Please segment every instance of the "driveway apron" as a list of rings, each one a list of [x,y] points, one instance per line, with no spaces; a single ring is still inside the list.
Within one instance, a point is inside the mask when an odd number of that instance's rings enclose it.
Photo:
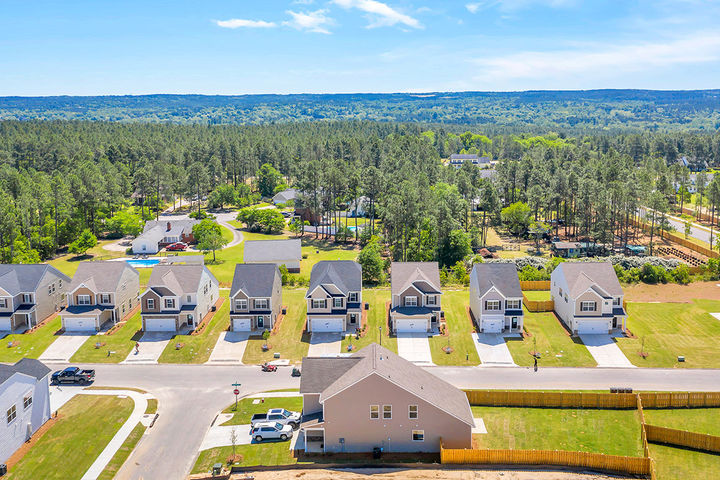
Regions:
[[[223,331],[219,337],[207,363],[212,364],[242,364],[242,360],[247,344],[250,332],[239,332]]]
[[[89,339],[91,335],[87,333],[73,332],[66,332],[58,337],[43,353],[39,358],[39,361],[59,363],[68,363],[70,359],[81,346]]]
[[[342,334],[332,332],[317,332],[311,334],[310,347],[309,345],[308,356],[328,356],[337,355],[341,353]]]
[[[597,363],[599,367],[630,368],[635,368],[623,353],[609,334],[583,334],[579,336]]]
[[[397,334],[397,340],[398,354],[405,359],[414,363],[424,365],[433,365],[431,353],[427,333],[405,333],[401,332]]]
[[[505,341],[505,336],[516,336],[517,334],[488,333],[472,334],[477,352],[483,365],[488,366],[517,366],[514,361]]]
[[[140,344],[138,353],[135,352],[135,348],[133,348],[129,355],[122,363],[157,364],[159,358],[171,339],[175,336],[175,332],[146,332],[138,342]]]

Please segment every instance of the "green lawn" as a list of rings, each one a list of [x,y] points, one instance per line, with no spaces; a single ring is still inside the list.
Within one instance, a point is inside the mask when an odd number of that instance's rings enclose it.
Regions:
[[[243,456],[240,464],[244,466],[271,465],[285,465],[297,463],[297,461],[289,447],[289,441],[283,442],[267,442],[260,444],[240,445],[236,447],[236,454]],[[228,458],[232,455],[233,451],[232,446],[227,446],[201,451],[191,473],[198,473],[209,472],[215,463],[221,463],[225,464]]]
[[[529,353],[536,348],[541,353],[540,366],[596,366],[596,363],[584,344],[578,339],[571,338],[562,327],[553,312],[532,313],[524,309],[524,329],[531,333],[532,337],[522,339],[518,338],[507,338],[506,342],[515,362],[522,366],[533,366],[533,358]]]
[[[306,317],[306,302],[304,298],[306,289],[283,289],[283,304],[288,306],[287,314],[283,320],[278,332],[270,337],[268,343],[273,347],[267,352],[262,352],[264,341],[260,336],[253,336],[248,341],[242,363],[249,364],[259,364],[273,360],[274,353],[279,352],[282,359],[288,359],[293,363],[300,362],[302,358],[307,355],[309,344],[309,334],[303,334]]]
[[[117,241],[118,240],[104,240],[99,242],[96,246],[88,250],[85,256],[77,256],[73,254],[62,255],[45,263],[48,263],[67,275],[72,277],[77,269],[80,262],[88,260],[108,260],[114,258],[126,257],[125,252],[110,251],[103,248],[103,245]]]
[[[524,296],[531,301],[544,301],[551,300],[551,295],[550,291],[523,291]]]
[[[129,398],[122,399],[111,396],[78,395],[65,404],[59,411],[59,419],[8,474],[8,479],[52,479],[65,480],[80,479],[130,415],[133,408],[133,401]]]
[[[77,351],[71,359],[71,362],[78,363],[117,363],[123,361],[129,355],[137,341],[141,336],[141,317],[139,310],[117,331],[111,335],[95,335],[90,337]],[[96,342],[106,343],[102,347],[96,348]],[[114,352],[108,357],[108,351]]]
[[[720,368],[720,358],[717,339],[720,338],[720,321],[709,314],[720,312],[720,301],[708,300],[694,300],[690,303],[643,303],[629,302],[627,306],[629,316],[627,326],[637,338],[617,338],[618,345],[633,364],[643,367],[687,368]],[[644,360],[639,354],[643,338],[645,352],[650,354]],[[685,362],[681,363],[677,362],[677,355],[685,355]]]
[[[265,413],[272,408],[284,408],[288,410],[298,412],[302,411],[303,402],[302,397],[295,396],[293,397],[272,397],[266,398],[263,402],[255,404],[253,402],[259,399],[251,398],[242,399],[238,403],[238,408],[236,412],[235,408],[234,402],[222,412],[232,414],[234,417],[221,425],[245,425],[250,424],[252,416],[259,413]]]
[[[20,334],[10,334],[3,339],[0,348],[0,362],[14,363],[24,357],[33,358],[38,358],[47,348],[51,344],[58,338],[55,334],[61,327],[61,319],[59,315],[32,333]],[[15,341],[20,342],[15,346],[9,349],[8,344]]]
[[[671,428],[712,435],[720,436],[720,408],[700,408],[698,409],[644,409],[645,421],[649,424],[657,426]]]
[[[429,340],[433,363],[439,365],[478,365],[480,361],[471,334],[473,330],[473,325],[467,313],[468,295],[468,290],[445,290],[441,299],[448,330],[448,336],[433,336]],[[453,349],[453,353],[447,354],[441,349],[449,344]]]
[[[496,407],[472,407],[473,416],[484,420],[488,433],[473,436],[479,448],[502,449],[540,449],[581,451],[630,456],[642,456],[639,415],[636,410],[564,409]]]
[[[356,260],[360,250],[354,245],[350,243],[346,244],[336,244],[331,241],[315,239],[315,234],[306,234],[301,239],[303,256],[307,255],[307,258],[303,258],[301,262],[301,272],[299,276],[309,279],[312,268],[318,261],[335,260]]]
[[[160,363],[203,363],[207,362],[221,332],[228,329],[229,325],[229,316],[230,302],[228,298],[229,291],[221,291],[221,295],[225,300],[222,305],[217,311],[210,322],[200,334],[196,335],[176,335],[169,343],[161,355],[158,361]],[[184,344],[182,348],[176,349],[177,343]]]
[[[368,327],[365,335],[358,340],[354,336],[350,339],[344,338],[342,342],[341,352],[347,352],[347,345],[352,341],[354,352],[372,343],[380,343],[380,332],[379,327],[382,326],[382,346],[396,353],[397,353],[397,342],[396,338],[387,336],[387,329],[385,316],[386,312],[385,307],[386,302],[390,300],[390,290],[386,288],[364,289],[362,295],[363,304],[369,302],[370,308],[367,312],[367,321]]]
[[[715,455],[661,445],[650,444],[650,455],[655,461],[657,478],[661,480],[671,480],[710,479],[717,478],[718,471],[720,471],[720,455]]]
[[[134,449],[136,445],[147,429],[139,422],[132,431],[118,451],[115,454],[98,478],[98,480],[111,480],[114,478],[118,471]]]

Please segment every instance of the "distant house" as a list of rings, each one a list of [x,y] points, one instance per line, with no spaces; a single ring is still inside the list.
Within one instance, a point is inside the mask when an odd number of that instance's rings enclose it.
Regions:
[[[307,357],[303,358],[300,391],[303,397],[303,419],[300,430],[306,453],[348,453],[371,452],[375,447],[387,452],[439,452],[441,439],[445,448],[471,448],[474,419],[465,393],[454,386],[384,348],[374,343],[349,356],[341,357]]]
[[[308,332],[342,332],[360,327],[361,322],[362,282],[362,268],[357,262],[346,260],[320,261],[312,267],[309,287],[306,294],[307,308],[307,321],[306,328]]]
[[[68,306],[61,311],[62,326],[65,331],[99,331],[107,324],[112,325],[121,320],[138,305],[139,279],[139,272],[124,261],[87,261],[80,263],[69,288],[68,297]]]
[[[294,188],[290,188],[277,193],[272,197],[272,203],[276,205],[279,204],[285,204],[292,200],[295,201],[298,195],[298,191]]]
[[[263,264],[252,264],[247,263],[236,265],[230,293],[230,308],[231,330],[236,331],[247,331],[272,329],[282,308],[282,285],[280,273],[277,266],[269,263]]]
[[[183,219],[169,220],[151,221],[146,222],[143,233],[133,240],[132,245],[133,254],[154,254],[159,252],[164,247],[175,242],[195,243],[195,239],[192,231],[193,226],[200,221],[193,219]]]
[[[616,328],[625,332],[627,315],[623,306],[624,293],[616,275],[613,265],[609,262],[564,262],[559,264],[551,274],[551,292],[554,302],[555,312],[573,334],[607,334]]]
[[[0,331],[17,331],[32,328],[52,314],[60,310],[66,304],[66,296],[71,278],[50,265],[44,264],[0,264]]]
[[[581,243],[575,242],[555,241],[557,242],[553,242],[551,249],[554,256],[565,258],[576,258],[580,256],[583,252]]]
[[[480,331],[484,333],[493,333],[523,331],[523,310],[522,306],[523,294],[520,286],[517,269],[514,263],[476,263],[470,275],[469,302],[471,311]]]
[[[441,303],[441,289],[438,262],[392,262],[391,267],[391,307],[390,311],[391,325],[394,332],[428,332],[437,327],[442,314]]]
[[[46,422],[50,419],[51,414],[49,384],[50,369],[38,360],[23,358],[13,365],[0,364],[0,408],[6,413],[6,421],[0,429],[0,463],[4,463]]]
[[[176,332],[186,329],[194,329],[212,309],[219,296],[219,285],[217,280],[205,265],[195,264],[177,264],[173,265],[156,265],[148,281],[148,288],[140,297],[141,304],[142,326],[144,331],[163,331]]]
[[[469,161],[474,165],[482,168],[490,166],[491,162],[491,158],[488,156],[480,156],[476,154],[451,154],[449,164],[450,165],[456,168],[460,168],[465,161]]]
[[[368,212],[370,204],[370,199],[365,196],[361,196],[356,200],[351,201],[348,207],[348,211],[347,216],[351,218],[360,217],[364,217]]]
[[[285,265],[290,273],[300,273],[300,263],[302,258],[301,243],[301,239],[285,239],[283,240],[266,240],[246,241],[244,248],[244,255],[243,259],[245,263],[271,263],[278,266]]]

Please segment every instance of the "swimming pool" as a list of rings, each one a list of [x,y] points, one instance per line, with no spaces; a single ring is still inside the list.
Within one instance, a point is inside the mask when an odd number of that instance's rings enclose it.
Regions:
[[[127,259],[126,262],[131,266],[135,268],[140,268],[153,267],[161,261],[158,259]]]

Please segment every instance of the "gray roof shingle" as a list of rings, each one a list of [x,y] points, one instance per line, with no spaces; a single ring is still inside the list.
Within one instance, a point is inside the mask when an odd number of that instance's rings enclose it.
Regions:
[[[39,283],[45,274],[50,271],[67,282],[71,282],[71,278],[50,265],[44,264],[0,264],[0,287],[11,295],[16,295],[23,292],[34,292],[38,287]]]
[[[302,256],[301,249],[301,239],[285,239],[283,240],[266,240],[246,241],[244,248],[244,263],[265,262],[273,262],[287,260],[295,260],[300,261]]]
[[[471,273],[476,279],[478,284],[480,297],[493,286],[506,298],[522,297],[523,295],[519,281],[517,269],[514,263],[496,263],[476,263]]]
[[[440,293],[441,289],[438,262],[393,262],[391,265],[391,295],[398,295],[412,285],[424,293]]]
[[[316,263],[312,269],[308,291],[308,295],[319,286],[324,285],[334,285],[341,292],[345,295],[352,291],[361,291],[362,287],[362,268],[357,262],[348,260],[335,260],[333,261],[321,261]]]
[[[52,371],[43,363],[36,359],[24,358],[12,365],[0,364],[0,384],[6,381],[15,373],[22,373],[34,377],[39,380],[43,378]]]
[[[196,292],[198,291],[203,271],[207,272],[210,278],[216,283],[218,282],[205,265],[195,264],[175,264],[173,265],[156,265],[153,269],[152,273],[148,281],[148,287],[154,289],[154,287],[166,287],[171,291],[177,295]]]
[[[575,297],[595,285],[599,287],[610,295],[615,296],[620,296],[624,294],[612,264],[609,262],[562,262],[557,266],[564,274],[571,295]]]
[[[82,284],[89,286],[92,284],[93,291],[101,292],[113,292],[117,290],[121,278],[125,271],[131,271],[139,277],[139,272],[125,261],[86,261],[80,263],[70,285],[70,292]]]
[[[241,290],[250,297],[272,297],[274,282],[280,275],[278,266],[271,263],[248,263],[236,265],[229,297],[233,297]]]

